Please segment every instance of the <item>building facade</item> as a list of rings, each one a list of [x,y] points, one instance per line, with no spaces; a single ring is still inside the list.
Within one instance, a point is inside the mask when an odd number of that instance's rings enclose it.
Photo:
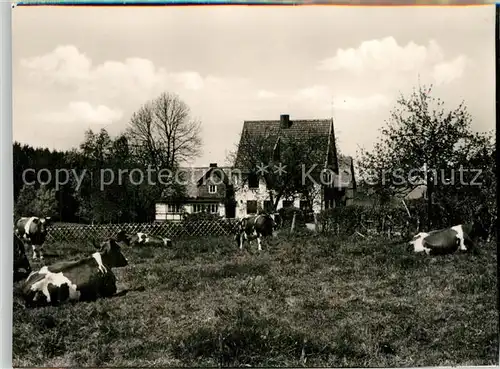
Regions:
[[[211,163],[209,167],[186,167],[180,168],[178,177],[181,185],[185,187],[186,195],[180,199],[170,199],[167,197],[160,200],[156,203],[156,208],[155,217],[156,221],[181,220],[186,214],[197,213],[208,213],[230,218],[235,216],[235,210],[233,188],[230,182],[230,176],[231,168],[227,167],[218,167],[216,163]]]
[[[312,185],[311,194],[307,200],[300,192],[289,197],[280,199],[277,204],[276,209],[292,206],[306,211],[318,213],[322,210],[337,206],[348,205],[352,203],[356,186],[354,175],[353,160],[349,157],[338,157],[335,138],[333,119],[295,120],[290,120],[288,115],[281,115],[280,120],[250,121],[244,122],[235,164],[236,173],[230,178],[234,186],[237,218],[256,213],[260,210],[272,210],[271,195],[276,193],[268,185],[263,177],[255,176],[255,168],[251,168],[252,164],[252,155],[263,145],[268,145],[269,160],[279,161],[282,152],[286,150],[287,142],[296,142],[307,138],[314,146],[319,159],[318,165],[323,167],[327,178]],[[254,142],[253,146],[247,142]]]

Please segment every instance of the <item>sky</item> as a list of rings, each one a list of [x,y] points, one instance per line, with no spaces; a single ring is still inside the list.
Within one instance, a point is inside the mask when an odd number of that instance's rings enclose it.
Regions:
[[[189,106],[192,117],[202,122],[203,154],[188,164],[202,166],[215,162],[222,165],[237,143],[245,120],[279,119],[280,114],[289,114],[291,119],[323,119],[333,117],[339,152],[355,157],[360,147],[370,149],[394,107],[399,94],[408,95],[419,84],[434,84],[433,95],[442,99],[450,110],[464,100],[473,118],[472,129],[478,132],[495,129],[495,92],[494,5],[461,7],[349,7],[321,6],[269,7],[215,6],[149,7],[16,7],[13,12],[13,139],[33,146],[64,150],[79,146],[87,129],[97,131],[104,127],[114,137],[125,130],[132,114],[143,104],[163,92],[175,93]]]

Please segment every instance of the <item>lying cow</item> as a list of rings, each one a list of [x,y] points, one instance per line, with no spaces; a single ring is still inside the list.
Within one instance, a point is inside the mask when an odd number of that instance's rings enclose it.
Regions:
[[[414,252],[424,252],[431,255],[444,254],[449,254],[458,251],[468,251],[477,252],[476,240],[487,237],[486,231],[481,222],[476,221],[471,224],[461,224],[448,228],[427,232],[421,232],[414,236],[410,244],[413,245]]]
[[[258,243],[258,250],[261,251],[262,250],[261,243],[261,238],[272,235],[275,227],[275,223],[271,215],[265,214],[261,214],[253,216],[248,216],[241,219],[238,223],[237,228],[237,232],[235,236],[235,240],[239,246],[240,250],[243,248],[243,244],[246,239],[250,243],[251,240],[257,239]]]
[[[92,301],[102,297],[111,297],[117,292],[116,278],[111,269],[127,266],[128,262],[122,253],[119,245],[114,239],[110,239],[96,246],[100,249],[89,257],[74,261],[59,262],[50,266],[44,266],[39,271],[31,273],[23,285],[22,292],[27,306],[35,306],[54,305],[67,301]]]
[[[168,238],[161,238],[157,236],[149,235],[145,233],[139,232],[133,235],[129,235],[124,231],[119,231],[116,237],[117,241],[122,242],[129,246],[172,246],[172,241]]]
[[[35,260],[39,257],[42,261],[43,257],[43,245],[45,241],[47,233],[47,229],[50,223],[50,217],[41,218],[37,217],[22,217],[16,221],[14,232],[20,237],[28,244],[32,245],[33,255],[33,259]]]
[[[18,238],[14,233],[13,235],[13,281],[17,282],[27,277],[31,272],[31,267],[28,259],[25,252],[25,246],[22,240]]]

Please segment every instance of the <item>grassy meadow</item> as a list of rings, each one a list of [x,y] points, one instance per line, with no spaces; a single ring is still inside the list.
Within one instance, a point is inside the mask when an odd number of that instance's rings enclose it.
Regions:
[[[313,235],[280,235],[272,241],[271,247],[258,254],[255,241],[251,250],[240,252],[231,238],[204,238],[177,240],[172,249],[150,248],[122,249],[131,265],[116,271],[120,289],[145,287],[143,291],[132,291],[124,296],[84,303],[26,310],[14,290],[13,335],[13,367],[39,367],[86,366],[293,366],[392,367],[454,365],[498,365],[498,331],[496,243],[485,244],[480,255],[455,255],[436,257],[413,254],[406,246],[384,240],[344,240]],[[89,255],[95,249],[90,245],[60,244],[46,244],[47,254],[58,254],[51,261]]]

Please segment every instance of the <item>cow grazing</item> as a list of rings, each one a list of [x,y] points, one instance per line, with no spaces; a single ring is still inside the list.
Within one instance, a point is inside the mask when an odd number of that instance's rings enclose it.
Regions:
[[[119,245],[113,238],[95,246],[100,249],[89,257],[78,260],[58,262],[50,266],[44,266],[39,271],[31,273],[23,285],[22,294],[28,307],[54,305],[67,301],[93,301],[101,297],[111,297],[117,292],[116,278],[111,269],[127,266],[128,262],[122,253]]]
[[[14,233],[13,235],[13,281],[17,282],[27,277],[31,272],[31,267],[28,259],[25,252],[25,246],[22,240],[18,238]]]
[[[34,260],[38,258],[43,259],[43,245],[45,241],[47,233],[47,229],[50,224],[50,217],[41,218],[37,217],[23,217],[18,219],[15,225],[15,233],[24,240],[24,241],[32,246]]]
[[[258,243],[258,250],[261,251],[262,249],[261,242],[261,238],[272,235],[275,227],[275,223],[273,219],[270,215],[266,214],[261,214],[253,216],[248,216],[241,219],[238,223],[237,228],[237,232],[235,236],[235,240],[239,246],[240,250],[243,248],[243,243],[246,239],[250,244],[250,240],[257,239]]]
[[[424,252],[431,255],[448,254],[458,251],[468,251],[477,252],[476,240],[487,238],[487,233],[481,221],[476,221],[471,224],[462,224],[447,228],[428,232],[421,232],[414,236],[410,243],[413,247],[415,252]]]
[[[161,238],[157,236],[149,235],[145,233],[139,232],[135,234],[131,235],[126,234],[123,230],[118,233],[116,237],[117,241],[122,242],[129,246],[172,246],[172,241],[168,238]]]

